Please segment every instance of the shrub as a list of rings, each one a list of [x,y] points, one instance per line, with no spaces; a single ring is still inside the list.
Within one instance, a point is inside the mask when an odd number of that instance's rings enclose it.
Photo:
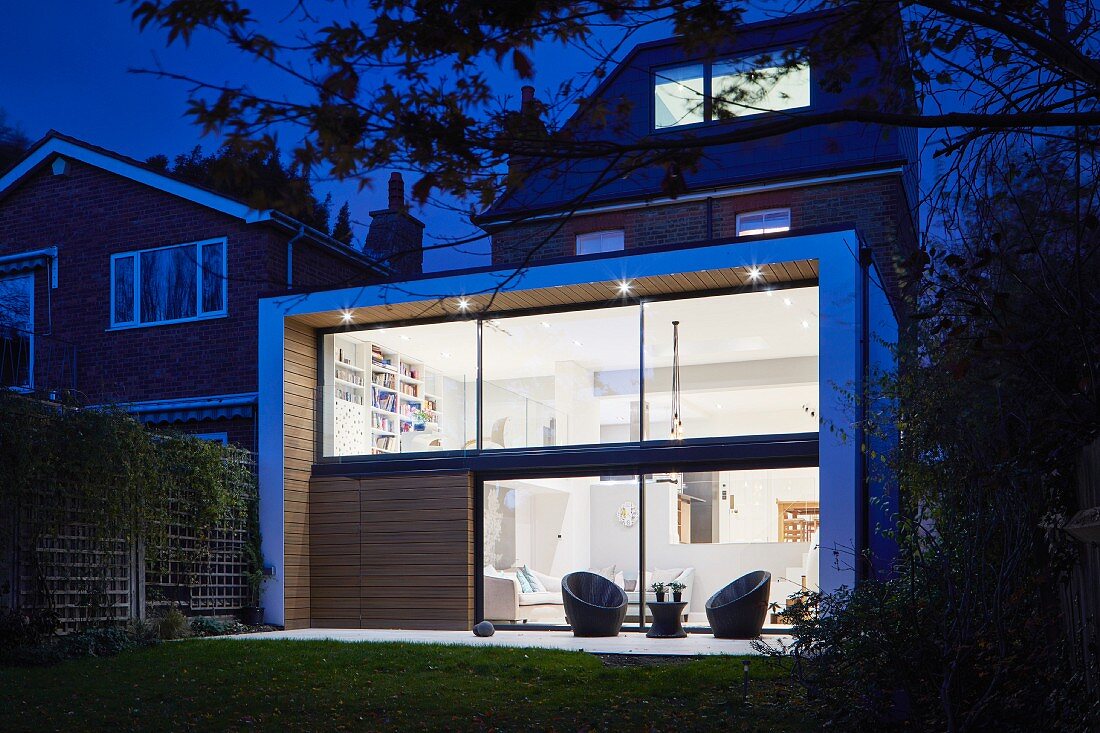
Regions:
[[[219,636],[231,633],[232,621],[216,617],[206,616],[204,617],[195,617],[190,619],[190,630],[193,635],[202,637],[213,636]]]
[[[190,626],[187,619],[177,606],[173,606],[156,622],[159,638],[165,640],[171,640],[183,638],[189,635],[190,631]]]
[[[51,610],[40,610],[20,611],[0,610],[0,655],[5,655],[16,648],[40,645],[55,634],[60,625],[57,615]]]

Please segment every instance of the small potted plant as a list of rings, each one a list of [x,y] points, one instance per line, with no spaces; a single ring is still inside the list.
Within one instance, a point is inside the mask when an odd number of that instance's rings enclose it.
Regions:
[[[415,409],[413,413],[414,425],[414,430],[419,431],[424,431],[427,423],[431,422],[431,414],[423,409]]]
[[[661,603],[665,601],[666,584],[662,582],[654,582],[651,586],[651,590],[656,594],[656,602]]]
[[[677,581],[673,581],[667,584],[668,589],[673,593],[673,602],[682,602],[682,592],[686,587],[686,585]]]

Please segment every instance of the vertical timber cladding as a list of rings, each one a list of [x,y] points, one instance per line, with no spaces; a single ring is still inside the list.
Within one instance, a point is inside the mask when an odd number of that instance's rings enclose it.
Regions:
[[[317,371],[316,334],[313,328],[288,320],[284,324],[284,534],[284,593],[285,627],[289,629],[306,628],[310,625],[310,580],[308,499],[309,483],[314,456],[314,408],[316,400]]]
[[[354,479],[317,477],[310,483],[311,569],[312,626],[343,627],[465,630],[472,626],[474,615],[474,518],[472,474],[463,472],[430,472]]]

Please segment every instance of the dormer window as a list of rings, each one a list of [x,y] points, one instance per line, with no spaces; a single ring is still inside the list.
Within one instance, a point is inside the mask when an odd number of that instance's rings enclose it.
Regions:
[[[581,234],[576,237],[575,251],[576,255],[584,255],[623,250],[624,246],[624,230],[606,230]]]
[[[653,75],[655,129],[666,129],[716,120],[727,120],[765,113],[785,111],[810,106],[810,67],[806,63],[789,69],[769,60],[769,55],[749,59],[731,59],[656,69]]]
[[[747,236],[790,231],[790,208],[783,208],[742,213],[737,215],[736,222],[737,236]]]

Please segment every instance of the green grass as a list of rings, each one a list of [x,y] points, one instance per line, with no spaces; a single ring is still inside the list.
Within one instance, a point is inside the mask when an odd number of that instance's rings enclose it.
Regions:
[[[49,668],[0,669],[0,731],[97,730],[557,730],[801,731],[815,729],[802,696],[783,669],[761,658],[753,658],[748,704],[741,704],[741,658],[725,657],[646,666],[610,667],[589,654],[543,650],[272,640],[191,640],[161,645],[111,658],[76,660]]]

